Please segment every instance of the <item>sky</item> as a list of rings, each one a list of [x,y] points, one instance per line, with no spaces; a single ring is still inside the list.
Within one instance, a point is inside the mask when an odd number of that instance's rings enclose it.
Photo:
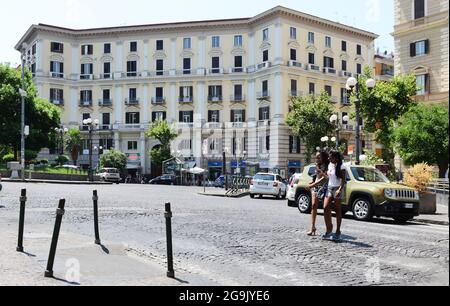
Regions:
[[[42,23],[79,29],[84,28],[173,22],[246,17],[252,17],[275,6],[280,5],[320,17],[373,32],[381,36],[376,43],[376,47],[391,52],[394,48],[394,42],[392,36],[394,21],[393,0],[273,0],[225,0],[221,1],[213,0],[129,0],[125,1],[113,0],[24,0],[20,1],[2,1],[2,17],[0,21],[0,62],[8,62],[16,65],[20,60],[20,54],[13,49],[15,45],[32,24]]]

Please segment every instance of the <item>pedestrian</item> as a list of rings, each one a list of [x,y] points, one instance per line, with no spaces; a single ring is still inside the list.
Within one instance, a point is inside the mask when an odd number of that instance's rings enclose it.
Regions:
[[[341,153],[337,151],[332,151],[330,154],[330,162],[327,173],[328,179],[328,189],[324,204],[324,215],[326,226],[326,233],[323,237],[323,239],[329,239],[331,238],[335,241],[341,241],[342,208],[341,205],[345,189],[346,177],[346,170],[343,164],[343,159]],[[333,200],[336,214],[337,229],[335,234],[333,234],[332,209]]]
[[[329,156],[327,152],[323,151],[316,154],[316,173],[313,178],[313,181],[309,184],[308,189],[311,190],[312,209],[311,213],[312,217],[310,231],[306,234],[309,236],[316,236],[316,225],[317,213],[320,201],[323,201],[326,195],[327,183],[328,179],[327,174],[329,162]]]

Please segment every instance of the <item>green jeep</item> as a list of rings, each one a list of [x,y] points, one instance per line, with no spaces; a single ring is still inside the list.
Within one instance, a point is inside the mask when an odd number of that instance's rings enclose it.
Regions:
[[[346,166],[347,177],[344,198],[342,202],[343,214],[351,210],[356,220],[364,221],[370,221],[374,216],[379,217],[390,217],[398,222],[403,223],[408,221],[419,215],[419,194],[417,190],[397,184],[391,183],[382,172],[373,167],[351,165],[353,166]],[[288,205],[291,206],[295,203],[298,207],[301,213],[310,213],[312,208],[311,192],[307,187],[313,179],[316,169],[316,165],[310,165],[305,168],[297,185],[294,186],[295,192],[295,199],[289,199]],[[320,203],[319,208],[323,208],[323,203]]]

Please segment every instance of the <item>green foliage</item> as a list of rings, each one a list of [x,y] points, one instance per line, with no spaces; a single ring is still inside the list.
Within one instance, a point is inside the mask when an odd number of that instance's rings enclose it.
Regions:
[[[30,134],[27,138],[27,148],[37,151],[44,147],[54,148],[54,128],[58,127],[60,122],[60,111],[58,107],[43,99],[37,98],[37,91],[35,86],[32,81],[32,77],[30,72],[27,68],[25,76],[25,86],[27,93],[27,98],[25,98],[25,124],[30,126]],[[0,65],[0,110],[0,145],[5,145],[13,149],[14,152],[18,152],[20,147],[21,123],[21,97],[18,89],[22,87],[21,80],[21,71],[17,69],[4,65]]]
[[[78,128],[73,128],[68,131],[68,132],[65,137],[64,144],[65,142],[65,147],[68,152],[70,152],[74,165],[77,165],[77,161],[83,145],[83,139],[81,133]]]
[[[154,148],[150,152],[152,163],[158,166],[162,166],[163,162],[171,158],[172,158],[170,147],[171,142],[177,138],[178,136],[177,132],[169,125],[167,121],[159,120],[152,124],[149,130],[146,134],[147,137],[155,139],[159,141],[161,145]]]
[[[384,164],[384,160],[378,156],[373,152],[368,150],[366,150],[364,154],[366,158],[365,159],[364,161],[361,161],[361,165],[368,166],[374,166],[382,164]]]
[[[425,105],[421,104],[413,108],[400,119],[394,133],[395,147],[407,165],[413,165],[421,163],[425,163],[438,165],[440,170],[440,177],[444,175],[449,163],[449,112],[447,108],[439,105]]]
[[[123,153],[115,150],[111,150],[106,154],[102,155],[100,159],[100,167],[103,168],[116,168],[121,172],[124,170],[127,164],[127,156]]]
[[[150,151],[150,156],[153,164],[158,166],[162,166],[164,161],[166,161],[172,158],[170,148],[166,148],[160,147],[158,146]]]
[[[33,150],[27,150],[29,149],[25,150],[25,161],[28,162],[32,161],[36,159],[38,155],[38,152]]]
[[[14,158],[14,154],[6,154],[2,159],[4,163],[6,163],[16,161],[15,156]]]
[[[55,161],[60,165],[63,165],[69,162],[70,160],[70,158],[68,156],[64,155],[60,155],[60,157],[59,155]]]
[[[40,159],[40,164],[44,165],[48,165],[49,164],[49,160],[47,159],[42,159],[41,161]]]
[[[329,119],[333,113],[330,98],[327,93],[323,92],[320,96],[316,96],[296,97],[291,100],[292,106],[292,111],[287,116],[286,123],[292,130],[295,135],[300,137],[305,143],[307,154],[307,162],[310,162],[310,159],[316,148],[321,146],[321,138],[330,134],[334,128]]]

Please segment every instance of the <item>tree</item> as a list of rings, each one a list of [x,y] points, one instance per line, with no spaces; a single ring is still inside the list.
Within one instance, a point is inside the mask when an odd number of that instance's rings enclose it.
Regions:
[[[161,167],[163,162],[172,158],[170,146],[172,141],[176,139],[178,136],[177,132],[169,125],[167,121],[163,120],[158,120],[152,124],[150,128],[146,134],[147,137],[156,139],[160,142],[160,146],[157,146],[150,151],[151,160],[154,165]]]
[[[440,177],[444,177],[449,164],[449,112],[446,107],[438,105],[425,105],[421,104],[413,108],[398,120],[398,126],[395,130],[394,135],[395,147],[406,164],[411,166],[416,164],[423,163],[438,165]]]
[[[121,172],[123,172],[126,167],[127,163],[127,156],[123,153],[119,151],[114,150],[110,150],[107,154],[102,155],[100,159],[100,167],[103,168],[115,168],[119,170]]]
[[[323,92],[320,96],[316,97],[317,96],[296,97],[291,100],[292,106],[292,111],[287,116],[286,123],[292,130],[295,135],[300,137],[305,142],[306,150],[306,161],[308,164],[317,147],[321,147],[321,138],[330,134],[334,128],[329,119],[333,113],[330,98],[327,93]]]
[[[366,85],[367,79],[372,78],[372,73],[370,68],[366,67],[363,74],[359,77],[358,82],[360,86],[361,115],[364,120],[364,125],[366,132],[375,134],[376,141],[384,146],[383,155],[383,159],[390,162],[392,165],[395,154],[393,150],[393,139],[392,137],[396,121],[404,114],[417,104],[412,98],[416,93],[417,89],[415,75],[409,75],[395,76],[391,81],[387,82],[378,81],[374,89],[369,90]],[[356,93],[354,93],[351,98],[354,103],[356,98]]]
[[[70,152],[74,164],[76,167],[78,158],[83,146],[83,139],[81,135],[81,133],[78,128],[73,128],[68,131],[68,132],[65,138],[65,146],[67,151]]]
[[[35,86],[32,81],[32,77],[31,72],[27,69],[25,75],[25,84],[27,95],[25,99],[25,124],[30,126],[30,135],[27,137],[26,148],[31,150],[38,151],[44,147],[55,148],[55,134],[54,129],[60,125],[60,109],[48,101],[43,99],[37,98],[37,91]],[[21,88],[21,71],[5,65],[0,65],[0,146],[5,145],[11,148],[17,159],[20,146],[21,132],[21,97],[19,93],[19,88]]]

